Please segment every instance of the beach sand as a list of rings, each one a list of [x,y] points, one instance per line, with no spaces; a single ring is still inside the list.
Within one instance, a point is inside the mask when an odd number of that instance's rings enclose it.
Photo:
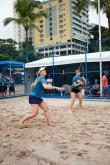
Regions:
[[[24,127],[20,128],[17,124],[18,120],[31,111],[31,107],[28,103],[28,97],[19,97],[15,98],[0,100],[0,165],[109,165],[110,163],[110,102],[88,101],[84,101],[84,109],[78,111],[77,106],[78,102],[76,101],[74,114],[69,113],[69,99],[45,99],[49,106],[51,116],[53,117],[56,122],[53,126],[48,126],[45,120],[42,109],[40,111],[38,117],[26,122]]]

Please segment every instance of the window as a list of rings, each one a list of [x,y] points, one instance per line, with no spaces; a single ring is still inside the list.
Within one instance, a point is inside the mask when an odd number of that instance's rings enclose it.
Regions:
[[[67,40],[67,42],[71,42],[71,40]]]
[[[68,45],[68,48],[72,46],[70,45]]]
[[[52,47],[48,49],[50,50],[54,49],[52,48]]]
[[[62,13],[60,16],[59,14],[59,19],[64,17],[63,16]]]
[[[40,28],[43,28],[43,25],[40,25]]]
[[[60,55],[66,55],[66,51],[62,51],[61,50]]]
[[[52,36],[52,32],[51,31],[50,36]]]
[[[40,52],[44,51],[44,49],[39,49],[39,53]]]
[[[59,23],[63,23],[63,20],[59,20]]]
[[[67,46],[64,45],[60,46],[60,48],[67,48],[65,47]]]
[[[63,25],[58,25],[60,26],[58,27],[62,29],[63,27]]]
[[[52,27],[50,27],[50,31],[52,31]]]
[[[71,50],[68,50],[68,55],[71,54]]]
[[[61,30],[60,29],[59,34],[63,34],[63,30]]]
[[[40,20],[39,22],[40,24],[43,23],[43,20]]]

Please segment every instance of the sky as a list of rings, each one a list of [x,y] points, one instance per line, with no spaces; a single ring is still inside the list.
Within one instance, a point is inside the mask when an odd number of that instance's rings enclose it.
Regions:
[[[11,24],[4,27],[3,24],[3,20],[8,17],[13,17],[13,1],[15,0],[0,0],[0,38],[4,39],[5,38],[12,38],[13,36],[13,25]],[[95,11],[91,9],[89,13],[89,22],[92,23],[98,24],[98,17]],[[107,19],[105,15],[101,13],[101,25],[107,27],[108,27],[108,24]]]

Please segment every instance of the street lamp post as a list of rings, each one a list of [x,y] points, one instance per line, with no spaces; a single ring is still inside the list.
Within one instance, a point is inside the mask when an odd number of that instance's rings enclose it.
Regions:
[[[85,43],[85,66],[86,80],[86,90],[85,94],[87,97],[88,94],[88,90],[87,92],[88,86],[87,82],[88,76],[88,67],[87,60],[88,46],[88,38],[87,41]]]
[[[100,9],[100,0],[98,0],[98,10],[99,24],[99,48],[100,62],[100,96],[102,96],[102,54],[101,51],[102,53],[101,40],[101,22]]]
[[[52,72],[53,76],[53,86],[54,84],[54,48],[52,48],[52,58],[53,70],[53,74]]]
[[[10,60],[10,64],[9,68],[10,74],[9,74],[11,77],[12,73],[12,69],[11,62],[11,58]]]

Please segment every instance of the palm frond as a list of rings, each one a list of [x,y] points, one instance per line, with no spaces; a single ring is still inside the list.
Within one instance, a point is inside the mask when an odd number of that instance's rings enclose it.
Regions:
[[[47,13],[43,11],[39,11],[38,13],[34,13],[35,15],[34,14],[35,18],[43,17],[47,18],[48,16],[48,14]]]
[[[17,22],[15,23],[21,24],[21,22],[19,18],[15,18],[9,17],[3,20],[4,27],[5,26],[12,22]]]
[[[29,29],[33,28],[37,29],[38,32],[40,32],[40,30],[36,24],[32,23],[31,22]]]
[[[34,27],[39,31],[39,29],[34,23],[35,20],[41,17],[45,17],[46,18],[48,17],[46,13],[43,11],[41,11],[41,10],[36,13],[33,11],[35,11],[34,9],[38,8],[42,9],[40,7],[41,2],[33,0],[16,0],[15,4],[14,5],[15,11],[17,15],[17,18],[13,18],[9,17],[4,20],[4,24],[5,26],[9,24],[11,22],[13,22],[11,21],[18,23],[16,24],[21,24],[24,28],[26,32],[26,39],[28,39],[27,37],[27,33],[29,29],[29,28]]]
[[[82,10],[89,7],[91,2],[90,0],[78,0],[78,1],[75,6],[76,13],[79,14],[80,14]]]

